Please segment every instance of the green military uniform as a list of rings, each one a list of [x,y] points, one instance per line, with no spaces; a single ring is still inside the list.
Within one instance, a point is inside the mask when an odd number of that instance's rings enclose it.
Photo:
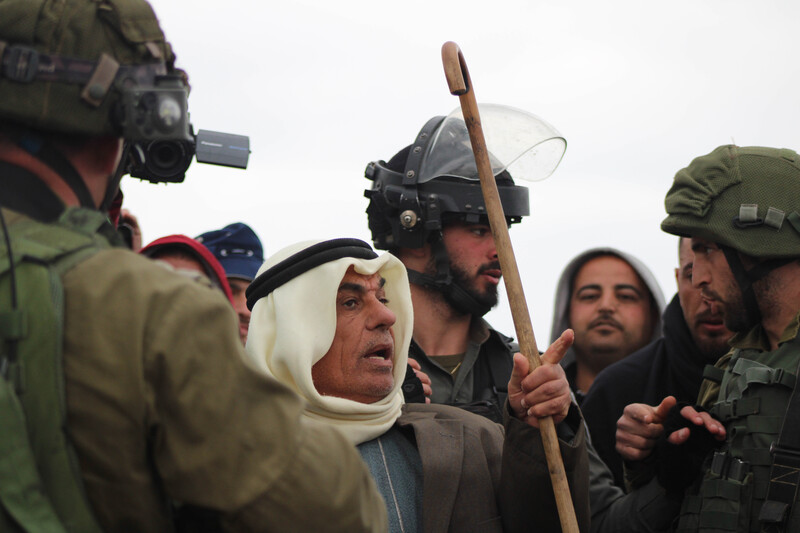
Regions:
[[[759,531],[761,527],[758,517],[768,489],[772,459],[769,446],[778,439],[787,405],[796,380],[797,365],[800,358],[800,340],[798,334],[800,319],[799,314],[784,332],[777,350],[772,351],[760,325],[745,334],[739,334],[731,340],[734,350],[720,360],[715,366],[722,371],[720,384],[705,381],[699,402],[724,424],[729,437],[724,444],[709,460],[703,478],[684,500],[677,531]],[[800,531],[800,513],[795,505],[786,523],[786,531]]]
[[[719,361],[714,372],[706,372],[715,383],[705,382],[700,392],[700,403],[726,427],[726,441],[705,460],[703,474],[686,493],[677,527],[679,531],[800,531],[797,501],[797,469],[792,466],[797,455],[795,421],[787,418],[787,408],[793,399],[800,357],[799,314],[786,322],[785,311],[800,312],[800,303],[777,291],[794,290],[789,286],[775,285],[771,301],[765,300],[764,286],[758,284],[775,271],[800,259],[800,207],[797,200],[800,189],[800,154],[786,149],[727,145],[693,160],[688,167],[678,172],[664,202],[669,216],[661,223],[663,231],[715,243],[715,253],[723,253],[729,273],[741,297],[741,309],[726,308],[727,317],[743,331],[731,340],[734,350]],[[773,327],[784,327],[775,349],[763,326],[764,317],[771,317]],[[710,284],[713,298],[713,281],[699,280],[696,285]],[[777,306],[778,312],[765,306]]]
[[[104,215],[132,158],[123,158],[116,172],[110,168],[124,139],[141,168],[146,160],[145,149],[152,140],[183,147],[194,142],[188,117],[186,76],[174,67],[174,55],[149,4],[143,0],[0,0],[0,202],[5,220],[0,229],[0,419],[5,453],[11,440],[19,443],[19,469],[10,452],[0,455],[0,530],[88,531],[97,523],[103,531],[174,531],[176,517],[202,517],[204,529],[215,523],[230,531],[383,531],[388,526],[384,504],[355,448],[337,432],[300,421],[302,402],[286,388],[245,366],[234,310],[220,292],[171,272],[141,256],[111,245]]]
[[[245,366],[233,311],[220,292],[166,270],[146,258],[123,249],[107,247],[68,271],[63,278],[65,308],[63,362],[67,411],[67,433],[76,450],[86,494],[97,519],[104,531],[172,531],[171,503],[217,510],[223,524],[231,530],[251,531],[374,530],[385,528],[385,509],[356,450],[337,433],[300,423],[301,402],[281,384],[256,374]],[[4,210],[10,228],[26,220],[23,215]],[[335,471],[322,468],[322,463],[339,466]],[[327,509],[319,513],[308,513],[313,508]]]

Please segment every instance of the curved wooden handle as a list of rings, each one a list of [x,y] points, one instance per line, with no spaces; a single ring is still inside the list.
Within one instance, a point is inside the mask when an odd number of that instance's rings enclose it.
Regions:
[[[531,370],[541,365],[527,305],[497,186],[493,174],[480,120],[479,112],[467,66],[460,49],[456,43],[449,41],[442,46],[442,56],[445,73],[451,94],[458,95],[472,146],[490,225],[496,246],[521,352],[528,358]],[[540,420],[540,429],[563,532],[575,533],[579,531],[554,424],[551,416]]]
[[[468,92],[471,82],[465,61],[460,49],[456,43],[449,41],[442,46],[442,58],[446,77],[451,94],[456,95],[462,95]]]

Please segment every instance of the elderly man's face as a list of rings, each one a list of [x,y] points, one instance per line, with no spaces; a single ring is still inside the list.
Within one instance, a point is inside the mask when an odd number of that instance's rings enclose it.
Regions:
[[[393,366],[394,337],[391,328],[396,320],[395,314],[389,309],[383,287],[384,281],[377,273],[370,276],[357,274],[351,266],[343,278],[336,297],[337,323],[335,336],[332,344],[326,355],[312,367],[312,378],[317,391],[322,395],[339,397],[363,403],[373,403],[387,396],[394,387]]]

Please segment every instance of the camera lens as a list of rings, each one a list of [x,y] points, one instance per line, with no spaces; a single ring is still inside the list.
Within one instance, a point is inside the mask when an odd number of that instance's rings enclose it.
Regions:
[[[190,163],[193,156],[193,151],[190,144],[184,141],[153,141],[147,147],[145,159],[145,165],[147,169],[152,175],[167,181],[181,181],[184,174]]]
[[[183,158],[183,150],[179,143],[172,142],[156,142],[152,147],[150,153],[152,165],[162,169],[169,169],[175,166],[177,162],[181,161]]]

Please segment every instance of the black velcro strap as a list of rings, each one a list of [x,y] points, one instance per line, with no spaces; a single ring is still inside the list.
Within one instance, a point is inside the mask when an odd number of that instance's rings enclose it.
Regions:
[[[368,244],[358,239],[342,238],[322,242],[311,246],[285,259],[259,275],[249,286],[246,291],[247,307],[251,310],[256,302],[287,282],[320,265],[342,258],[349,257],[361,259],[374,259],[379,257]]]
[[[721,383],[724,373],[724,369],[716,367],[712,365],[706,365],[703,370],[703,378],[718,384]]]
[[[93,78],[98,62],[74,58],[43,54],[30,47],[1,43],[5,46],[0,47],[0,76],[21,83],[29,83],[35,81],[86,84]],[[134,81],[138,84],[152,84],[156,76],[162,76],[167,74],[166,64],[161,61],[149,64],[125,66],[120,67],[116,78]]]

